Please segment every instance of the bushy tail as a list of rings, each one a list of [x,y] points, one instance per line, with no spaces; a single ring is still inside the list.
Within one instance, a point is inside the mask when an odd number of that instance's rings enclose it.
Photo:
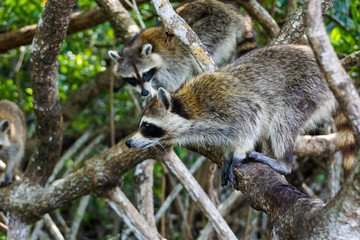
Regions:
[[[343,113],[342,113],[338,108],[333,115],[335,121],[335,125],[337,130],[337,136],[338,146],[341,153],[342,154],[344,171],[345,177],[349,174],[354,162],[356,152],[355,145],[355,140],[353,135],[351,126],[350,124]]]
[[[239,57],[252,50],[258,47],[258,45],[256,41],[256,36],[254,30],[252,26],[252,21],[250,17],[244,14],[243,13],[244,23],[244,28],[245,32],[243,36],[245,37],[241,38],[241,41],[237,42],[237,47],[236,49],[237,57]]]

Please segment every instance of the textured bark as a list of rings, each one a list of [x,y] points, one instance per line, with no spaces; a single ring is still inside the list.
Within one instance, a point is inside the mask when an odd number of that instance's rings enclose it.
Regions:
[[[342,65],[347,71],[351,70],[351,68],[355,66],[360,67],[360,51],[358,51],[353,53],[352,53],[342,59],[341,60]]]
[[[7,236],[7,240],[19,240],[26,239],[29,229],[29,225],[18,220],[18,219],[10,217],[9,220]]]
[[[289,19],[280,30],[279,34],[269,43],[272,44],[285,44],[298,43],[300,42],[302,37],[305,33],[305,26],[304,19],[303,15],[304,15],[303,7],[299,7],[289,18]],[[330,0],[323,0],[323,3],[321,7],[322,11],[322,13],[324,13],[329,9],[332,7],[332,1]]]
[[[6,52],[11,49],[19,47],[23,45],[27,45],[31,43],[35,34],[37,26],[36,24],[32,25],[26,26],[15,31],[7,32],[0,35],[0,53]],[[96,26],[105,22],[106,18],[102,13],[98,7],[82,12],[77,12],[72,14],[71,17],[68,29],[67,34],[71,34],[89,28]]]
[[[70,19],[71,11],[76,1],[73,0],[59,2],[55,1],[47,1],[45,8],[40,18],[32,46],[31,55],[31,74],[32,82],[34,111],[36,119],[36,135],[38,139],[38,143],[37,150],[29,164],[25,176],[35,183],[44,185],[51,173],[60,155],[62,142],[62,122],[60,101],[58,93],[58,87],[57,78],[58,66],[57,59],[60,49],[65,37]]]
[[[135,188],[136,188],[135,193],[136,200],[137,204],[137,208],[138,208],[140,213],[146,220],[150,227],[156,229],[156,225],[155,220],[154,211],[153,190],[152,192],[153,184],[153,171],[155,160],[149,159],[137,165],[134,176]]]
[[[131,17],[129,13],[121,3],[117,0],[96,0],[97,4],[99,5],[103,12],[108,18],[115,32],[115,37],[123,39],[126,42],[130,41],[136,33],[138,33],[140,30],[133,19]]]
[[[0,189],[0,211],[10,210],[14,214],[23,222],[31,223],[39,219],[42,215],[60,207],[79,197],[89,194],[102,194],[102,191],[112,188],[122,183],[121,175],[126,171],[134,167],[139,163],[149,158],[159,159],[158,152],[155,148],[143,149],[128,149],[123,142],[129,138],[125,138],[124,140],[100,155],[92,158],[85,163],[84,167],[64,178],[55,181],[45,188],[35,185],[26,179],[18,184],[13,184],[8,188],[4,188]]]
[[[250,16],[258,21],[264,28],[269,37],[273,38],[277,35],[280,29],[276,22],[268,12],[255,0],[236,0],[236,2],[246,9],[246,10],[250,15]]]
[[[205,71],[209,71],[214,72],[217,68],[213,60],[196,34],[186,22],[178,15],[176,13],[168,0],[151,0],[158,14],[161,19],[167,33],[171,35],[176,35],[185,45],[189,47],[190,51],[204,72]]]

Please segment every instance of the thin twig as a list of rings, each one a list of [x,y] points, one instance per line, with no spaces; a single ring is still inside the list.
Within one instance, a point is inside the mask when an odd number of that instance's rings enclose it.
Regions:
[[[167,197],[166,199],[157,212],[155,216],[155,220],[157,224],[161,217],[171,205],[174,200],[183,188],[183,185],[179,183],[179,184],[176,185]],[[193,174],[194,174],[201,165],[202,167],[202,164],[205,160],[207,158],[203,157],[199,157],[198,159],[192,167],[191,166],[190,173]]]
[[[247,218],[246,225],[244,233],[244,235],[243,239],[246,240],[248,239],[249,231],[249,226],[251,221],[251,217],[252,209],[250,205],[249,204],[248,209]]]
[[[86,210],[86,208],[90,199],[90,195],[88,195],[86,196],[81,198],[81,200],[78,208],[76,211],[75,215],[71,228],[71,234],[69,239],[71,240],[75,240],[82,220]]]
[[[145,220],[139,213],[135,207],[132,204],[121,190],[117,186],[116,188],[106,193],[105,195],[107,199],[106,200],[111,207],[124,221],[138,239],[162,239],[161,235],[155,229],[150,227]]]
[[[62,235],[60,231],[56,225],[53,221],[49,214],[45,214],[43,218],[45,224],[49,230],[51,234],[54,238],[56,240],[65,240],[65,239]]]
[[[88,131],[86,131],[75,143],[65,152],[57,163],[54,169],[52,174],[48,180],[47,185],[48,185],[53,181],[55,180],[56,176],[61,170],[65,164],[65,162],[75,154],[83,145],[89,138],[90,136],[90,130]]]

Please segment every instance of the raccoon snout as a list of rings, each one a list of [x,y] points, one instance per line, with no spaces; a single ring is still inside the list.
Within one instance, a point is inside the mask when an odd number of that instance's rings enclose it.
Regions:
[[[133,141],[130,139],[126,141],[125,144],[128,148],[132,148],[131,142]]]
[[[149,93],[149,91],[145,89],[142,89],[141,94],[143,96],[147,96]]]

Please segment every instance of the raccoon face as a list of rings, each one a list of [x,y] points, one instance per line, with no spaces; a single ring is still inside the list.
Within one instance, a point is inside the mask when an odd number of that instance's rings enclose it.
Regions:
[[[160,144],[171,145],[178,143],[180,138],[185,137],[186,130],[190,127],[191,123],[186,119],[172,112],[172,100],[170,95],[164,88],[159,88],[157,95],[150,103],[148,107],[145,110],[143,116],[139,121],[138,132],[126,142],[126,146],[130,148],[146,148]]]
[[[132,86],[143,96],[147,96],[153,92],[151,85],[151,81],[153,80],[156,75],[157,71],[161,68],[162,64],[162,57],[158,54],[152,52],[153,48],[150,43],[145,43],[147,44],[133,46],[129,46],[125,48],[120,52],[116,51],[109,51],[108,54],[116,63],[114,70],[114,72],[117,76],[121,76],[125,82],[129,83]]]
[[[2,154],[10,144],[9,137],[9,132],[10,125],[8,120],[2,120],[0,123],[0,156],[4,154]]]

